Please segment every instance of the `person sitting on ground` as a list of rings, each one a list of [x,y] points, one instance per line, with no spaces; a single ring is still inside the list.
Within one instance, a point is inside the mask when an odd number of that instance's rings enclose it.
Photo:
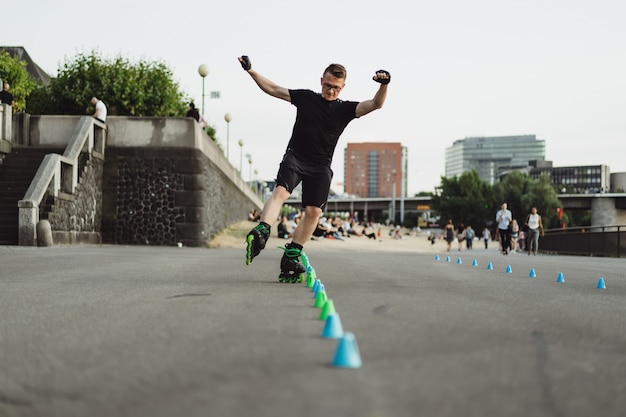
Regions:
[[[291,235],[288,230],[287,216],[283,215],[277,227],[277,236],[282,239],[287,239],[291,237]]]

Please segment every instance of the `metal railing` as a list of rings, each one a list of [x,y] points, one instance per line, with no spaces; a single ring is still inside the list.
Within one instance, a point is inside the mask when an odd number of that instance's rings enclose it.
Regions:
[[[47,154],[44,158],[23,199],[18,202],[19,212],[19,232],[18,245],[23,246],[37,246],[36,226],[39,221],[40,206],[47,196],[57,197],[60,193],[73,194],[78,182],[80,172],[83,166],[81,154],[87,153],[104,159],[104,153],[106,138],[106,129],[104,124],[91,117],[83,116],[79,120],[73,133],[69,140],[63,155],[55,154]]]
[[[545,231],[545,236],[540,239],[539,248],[541,252],[547,253],[571,255],[602,257],[626,257],[626,225],[614,225],[610,226],[579,227],[560,229],[550,229]]]

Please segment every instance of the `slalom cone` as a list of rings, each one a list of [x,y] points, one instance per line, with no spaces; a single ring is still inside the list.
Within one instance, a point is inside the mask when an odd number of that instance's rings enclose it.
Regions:
[[[472,263],[473,268],[474,267],[478,266],[478,264],[476,259],[474,259]]]
[[[302,262],[304,267],[306,268],[311,265],[310,264],[308,257],[305,253],[306,252],[302,251],[300,257],[300,258]]]
[[[564,283],[564,276],[562,272],[559,272],[557,278],[556,282],[559,283]]]
[[[344,333],[341,322],[339,314],[335,312],[334,314],[330,314],[326,319],[325,325],[321,336],[324,338],[329,338],[338,339],[343,337]]]
[[[316,291],[314,292],[313,297],[313,298],[317,298],[318,293],[322,291],[326,292],[325,291],[325,287],[324,284],[320,282],[320,283]]]
[[[314,269],[311,265],[308,265],[307,270],[307,287],[310,288],[314,287],[314,286],[316,279],[316,273]]]
[[[314,304],[314,307],[318,308],[322,308],[323,307],[327,300],[327,296],[325,291],[324,290],[320,290],[317,294]]]
[[[435,261],[439,261],[440,259],[439,255],[436,255],[435,257]]]
[[[362,363],[357,343],[353,334],[347,331],[339,340],[332,365],[335,367],[356,369],[361,367]]]
[[[510,265],[507,265],[507,267],[505,271],[507,273],[512,273],[512,269]]]
[[[493,266],[492,262],[489,262],[487,266],[488,271],[489,270],[493,270],[494,269]]]
[[[336,312],[333,301],[332,299],[327,299],[322,308],[321,311],[319,318],[321,320],[326,320],[328,316],[335,313]]]
[[[529,273],[529,277],[534,278],[536,277],[536,273],[534,269],[535,268],[531,268]]]
[[[319,279],[315,279],[314,284],[312,288],[312,292],[314,293],[314,297],[316,294],[315,294],[319,288],[320,284],[321,286],[321,281]]]
[[[457,259],[457,263],[456,261],[457,264],[462,264],[462,260],[459,256]]]
[[[449,262],[447,263],[451,262],[450,256],[446,256],[445,262]]]
[[[606,286],[605,281],[603,277],[600,277],[597,284],[597,289],[606,289]]]

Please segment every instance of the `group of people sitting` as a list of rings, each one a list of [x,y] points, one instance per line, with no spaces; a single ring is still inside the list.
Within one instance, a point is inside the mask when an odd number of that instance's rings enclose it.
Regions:
[[[354,219],[349,219],[336,216],[330,218],[323,216],[319,220],[316,229],[313,233],[312,240],[317,240],[323,238],[339,240],[343,240],[352,236],[365,237],[372,239],[376,239],[376,227],[371,223],[358,224]],[[279,223],[277,227],[277,234],[279,238],[287,239],[291,238],[301,219],[301,213],[297,212],[292,215],[290,221],[288,215],[282,215]]]

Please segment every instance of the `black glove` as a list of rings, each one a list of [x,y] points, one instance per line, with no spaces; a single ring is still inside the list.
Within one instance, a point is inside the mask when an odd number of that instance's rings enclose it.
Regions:
[[[251,62],[248,56],[246,55],[244,55],[239,58],[242,68],[246,71],[247,71],[251,69]]]
[[[381,70],[376,71],[376,75],[373,78],[373,80],[379,83],[384,84],[389,84],[391,77],[389,72],[381,69]]]

